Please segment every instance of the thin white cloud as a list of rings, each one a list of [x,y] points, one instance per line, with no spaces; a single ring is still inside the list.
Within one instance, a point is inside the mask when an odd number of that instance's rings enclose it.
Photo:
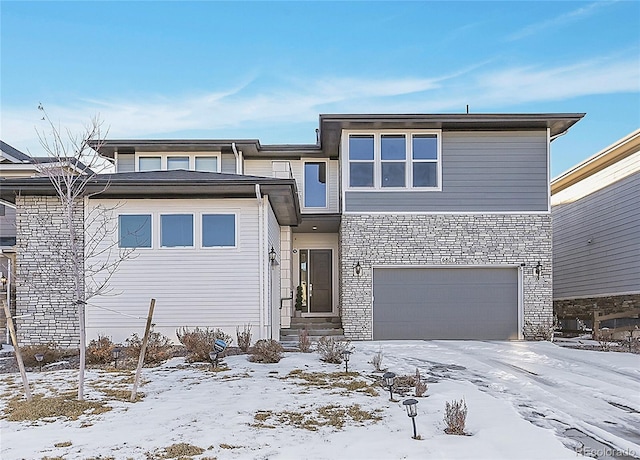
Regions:
[[[272,83],[268,89],[260,89],[259,80],[255,80],[255,85],[242,85],[222,91],[185,96],[141,97],[136,100],[82,100],[70,105],[51,104],[42,101],[51,116],[73,131],[79,130],[96,112],[110,129],[109,138],[168,138],[188,132],[211,138],[227,138],[230,133],[247,133],[246,137],[261,137],[255,132],[268,126],[305,123],[316,124],[319,113],[432,113],[452,111],[462,112],[466,104],[471,104],[472,111],[508,111],[510,107],[530,102],[541,103],[599,94],[640,93],[640,67],[635,53],[573,63],[554,68],[530,67],[495,69],[489,67],[494,63],[484,63],[447,75],[430,78],[404,78],[392,79],[315,77],[311,79],[292,77]],[[20,149],[30,149],[35,155],[40,151],[34,129],[40,122],[40,114],[36,109],[37,101],[32,108],[2,107],[2,139]],[[262,139],[263,142],[291,142],[291,139]]]
[[[599,1],[591,3],[550,19],[540,22],[532,24],[507,37],[507,41],[513,41],[521,39],[531,35],[535,35],[547,29],[557,28],[593,15],[603,8],[615,3],[620,0],[610,0],[606,1]]]

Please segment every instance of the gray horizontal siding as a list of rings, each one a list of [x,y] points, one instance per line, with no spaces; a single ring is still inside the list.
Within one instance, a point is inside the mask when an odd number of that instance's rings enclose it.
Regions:
[[[135,172],[135,154],[118,154],[117,161],[117,173],[128,172]]]
[[[345,195],[345,210],[355,212],[479,212],[524,211],[529,212],[548,211],[547,137],[545,131],[535,132],[484,132],[462,133],[444,132],[442,140],[442,191],[436,191],[379,192],[361,191],[348,191]]]
[[[236,160],[234,154],[221,154],[221,172],[223,173],[236,174]]]
[[[553,225],[554,269],[554,295],[555,299],[604,295],[640,291],[640,173],[636,173],[574,202],[552,207]]]

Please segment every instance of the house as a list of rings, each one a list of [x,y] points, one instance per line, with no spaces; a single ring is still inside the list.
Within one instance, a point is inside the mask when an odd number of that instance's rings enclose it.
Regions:
[[[99,207],[115,210],[109,224],[101,226],[114,235],[105,244],[135,251],[135,257],[123,262],[109,281],[115,295],[92,298],[86,309],[89,336],[106,335],[120,341],[143,326],[150,297],[156,299],[155,330],[174,338],[177,327],[219,327],[234,336],[236,327],[251,323],[255,338],[276,338],[293,325],[295,293],[300,289],[303,321],[337,320],[348,339],[518,339],[533,336],[535,329],[550,324],[552,316],[551,225],[549,179],[550,143],[582,118],[583,114],[536,114],[352,115],[322,115],[315,145],[263,145],[257,140],[112,140],[101,143],[97,153],[115,163],[115,174],[95,177],[95,192],[109,187],[85,201],[84,215]],[[19,213],[18,264],[26,277],[34,274],[36,253],[46,250],[60,232],[53,224],[35,236],[33,230],[43,209],[55,213],[55,201],[45,181],[38,179],[6,181],[1,198],[15,202]],[[27,318],[19,325],[24,341],[35,340],[37,333],[74,344],[77,323],[67,290],[43,305],[18,281],[18,307],[22,313],[40,312],[48,322],[45,328]],[[57,273],[39,274],[44,285],[64,284]]]
[[[579,318],[589,326],[595,311],[607,314],[620,312],[640,307],[640,129],[633,132],[557,177],[551,182],[553,230],[553,297],[555,314],[566,322],[565,326],[573,330],[577,326],[569,324]]]

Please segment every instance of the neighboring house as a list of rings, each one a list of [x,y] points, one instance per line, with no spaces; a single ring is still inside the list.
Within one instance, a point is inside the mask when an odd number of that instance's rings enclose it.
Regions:
[[[589,324],[596,310],[607,314],[640,307],[640,128],[557,177],[551,182],[552,204],[554,265],[553,286],[554,309],[557,316],[569,321],[579,318]]]
[[[121,247],[136,247],[136,258],[124,262],[111,280],[111,287],[121,295],[93,298],[86,310],[89,336],[108,335],[119,341],[142,329],[150,297],[157,299],[154,321],[157,330],[174,338],[177,327],[220,327],[235,337],[235,327],[251,323],[255,338],[276,338],[293,323],[295,293],[300,285],[305,320],[340,319],[346,338],[358,340],[403,339],[515,339],[531,336],[535,328],[551,325],[552,313],[549,159],[551,140],[565,133],[584,114],[453,114],[445,115],[321,115],[316,145],[262,145],[256,140],[111,140],[98,147],[99,154],[115,162],[116,174],[99,177],[94,187],[110,186],[86,202],[85,213],[97,206],[119,206],[110,222]],[[34,253],[21,252],[21,233],[29,234],[45,201],[52,211],[55,200],[47,194],[45,181],[34,179],[6,182],[1,198],[15,201],[24,226],[18,232],[18,261],[27,273]],[[18,306],[25,313],[43,308],[18,289]],[[72,315],[50,327],[57,336],[76,329]],[[20,324],[24,341],[34,340],[42,332],[26,319]],[[46,246],[57,230],[52,227],[29,247]],[[61,297],[59,305],[52,305],[47,318],[71,301]],[[71,334],[65,340],[71,344],[76,340]]]

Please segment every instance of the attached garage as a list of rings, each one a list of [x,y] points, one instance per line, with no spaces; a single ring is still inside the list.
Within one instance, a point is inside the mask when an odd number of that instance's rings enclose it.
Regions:
[[[435,268],[374,268],[373,279],[373,340],[408,339],[462,339],[485,340],[511,340],[519,338],[519,306],[518,269],[514,267],[484,267],[462,268],[439,267]]]

